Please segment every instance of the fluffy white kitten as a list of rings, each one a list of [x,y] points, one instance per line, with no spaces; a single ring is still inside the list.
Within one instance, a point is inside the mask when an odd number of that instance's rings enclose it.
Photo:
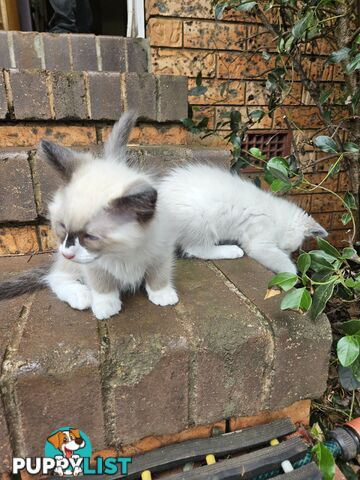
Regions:
[[[173,169],[162,181],[159,191],[159,204],[166,203],[172,218],[177,227],[177,243],[187,256],[209,259],[229,259],[243,257],[243,251],[238,245],[242,247],[247,254],[274,272],[296,272],[296,267],[289,255],[301,246],[305,238],[315,236],[327,236],[326,230],[304,211],[295,204],[260,189],[250,182],[224,169],[216,166],[194,164]],[[219,245],[226,241],[232,241],[234,245]]]
[[[40,154],[61,173],[65,183],[56,193],[49,207],[51,224],[59,243],[58,255],[49,272],[34,270],[0,285],[0,298],[7,298],[48,285],[57,296],[74,308],[82,310],[90,307],[97,319],[105,319],[121,311],[120,291],[137,288],[145,278],[145,287],[150,301],[157,305],[171,305],[178,302],[178,296],[172,285],[172,276],[174,237],[166,209],[158,209],[156,184],[150,176],[126,165],[125,147],[136,118],[134,114],[126,113],[115,126],[104,148],[104,155],[99,159],[90,154],[78,153],[45,140],[41,142]]]

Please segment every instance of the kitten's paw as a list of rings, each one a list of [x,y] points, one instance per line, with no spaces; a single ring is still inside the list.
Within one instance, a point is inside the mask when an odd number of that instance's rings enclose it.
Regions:
[[[67,287],[64,287],[56,292],[59,298],[64,301],[68,303],[72,308],[80,310],[88,309],[91,305],[92,301],[91,291],[87,286],[79,283],[77,283]]]
[[[156,305],[163,306],[171,305],[175,305],[180,300],[174,288],[170,286],[164,288],[156,291],[152,290],[147,284],[146,289],[148,296],[149,300]]]
[[[244,252],[241,248],[236,245],[220,245],[222,246],[218,246],[219,252],[219,256],[220,254],[222,259],[233,259],[240,258],[244,256]]]
[[[95,316],[98,320],[106,319],[120,312],[122,304],[117,291],[116,294],[111,293],[109,294],[96,294],[93,299],[92,306],[92,311]]]

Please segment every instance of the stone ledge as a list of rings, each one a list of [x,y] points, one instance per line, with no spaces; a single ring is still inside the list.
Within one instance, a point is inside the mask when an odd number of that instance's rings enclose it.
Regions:
[[[81,71],[48,71],[44,69],[10,69],[1,71],[0,80],[0,118],[15,120],[117,120],[123,111],[134,108],[143,119],[161,122],[170,122],[179,121],[187,116],[187,78],[180,76],[156,76],[149,73],[132,73]]]
[[[97,322],[89,312],[76,312],[46,291],[1,303],[0,329],[6,332],[0,343],[0,357],[2,361],[1,392],[14,453],[18,455],[41,455],[44,437],[61,423],[71,423],[88,432],[97,450],[136,442],[150,436],[167,436],[198,425],[208,424],[232,417],[232,425],[238,425],[238,417],[253,416],[265,411],[282,409],[299,400],[318,397],[325,388],[331,339],[330,325],[324,315],[315,325],[308,317],[279,310],[280,297],[263,302],[263,295],[271,273],[249,258],[236,261],[209,262],[184,260],[177,262],[176,283],[181,300],[177,306],[161,308],[150,303],[143,292],[124,299],[124,312],[105,322]],[[16,272],[48,260],[48,254],[31,257],[5,257],[0,260],[0,270],[5,277],[8,272]],[[6,431],[0,430],[0,445],[9,445]]]

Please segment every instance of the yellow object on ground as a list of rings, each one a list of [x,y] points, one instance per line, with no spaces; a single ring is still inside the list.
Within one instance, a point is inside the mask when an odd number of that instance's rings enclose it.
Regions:
[[[151,471],[147,470],[146,470],[141,473],[141,480],[152,480],[152,476]]]
[[[216,463],[216,460],[214,455],[212,454],[208,454],[206,457],[206,461],[207,465],[211,465]]]

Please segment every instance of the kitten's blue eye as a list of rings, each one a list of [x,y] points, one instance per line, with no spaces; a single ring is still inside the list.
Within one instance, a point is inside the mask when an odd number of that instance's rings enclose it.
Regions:
[[[84,234],[84,239],[88,240],[93,241],[99,240],[99,237],[89,234]]]

